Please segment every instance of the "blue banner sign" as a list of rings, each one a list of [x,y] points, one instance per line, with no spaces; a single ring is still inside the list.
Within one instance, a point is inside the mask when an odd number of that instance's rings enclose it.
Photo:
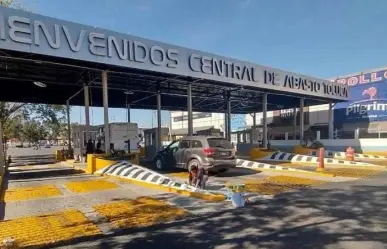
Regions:
[[[231,132],[234,132],[242,129],[246,127],[245,116],[244,114],[233,114],[231,117]]]
[[[382,121],[387,120],[387,70],[384,70],[375,72],[352,76],[350,77],[337,79],[335,82],[348,85],[350,94],[350,100],[347,102],[339,103],[335,105],[334,118],[335,123],[339,124],[353,122],[359,122]]]

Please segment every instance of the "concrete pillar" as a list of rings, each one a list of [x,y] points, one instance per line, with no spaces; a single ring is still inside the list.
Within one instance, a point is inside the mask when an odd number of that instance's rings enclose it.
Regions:
[[[333,103],[329,103],[328,120],[328,126],[329,126],[328,128],[329,132],[328,137],[329,139],[333,139],[334,137],[334,128],[333,117],[334,119],[333,110],[333,105],[334,105]]]
[[[161,148],[161,93],[159,90],[157,93],[157,133],[156,140],[157,150],[158,152]]]
[[[189,83],[187,89],[187,102],[188,120],[188,136],[192,136],[193,134],[193,119],[192,102],[192,85],[193,84]]]
[[[267,93],[264,93],[262,97],[262,103],[263,121],[263,141],[262,139],[263,144],[263,148],[267,148],[268,140],[267,123]]]
[[[294,107],[293,110],[293,140],[296,140],[297,130],[297,107]]]
[[[108,153],[110,152],[110,138],[109,119],[109,112],[108,107],[109,109],[108,100],[108,80],[107,71],[103,71],[102,74],[102,82],[103,98],[104,118],[104,125],[105,145],[105,152]]]
[[[68,100],[66,103],[67,125],[68,133],[68,135],[67,133],[68,145],[68,151],[71,151],[71,130],[70,113],[70,105]]]
[[[227,103],[227,134],[226,139],[230,141],[231,141],[231,112],[232,110],[231,105],[231,101],[229,97],[228,96]]]
[[[301,98],[300,101],[299,114],[300,112],[300,144],[302,145],[304,141],[304,98]]]
[[[86,144],[91,137],[90,134],[90,124],[89,107],[90,103],[89,96],[89,86],[85,85],[84,88],[84,96],[85,114],[85,136]]]

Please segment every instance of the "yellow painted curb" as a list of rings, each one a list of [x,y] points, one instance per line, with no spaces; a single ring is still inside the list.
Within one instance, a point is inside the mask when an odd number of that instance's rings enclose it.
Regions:
[[[215,201],[213,202],[224,201],[226,196],[222,195],[209,195],[200,193],[192,192],[184,190],[180,190],[172,188],[159,185],[157,185],[149,183],[126,178],[118,176],[116,176],[104,175],[110,178],[117,178],[124,181],[142,186],[149,187],[156,189],[165,191],[182,195],[186,196],[193,197],[209,201]]]
[[[306,148],[298,145],[299,146],[295,146],[294,148],[294,152],[295,154],[308,155],[312,152],[317,151],[317,149]]]
[[[313,171],[301,172],[292,171],[282,170],[267,169],[259,168],[251,168],[252,170],[261,171],[266,171],[280,173],[280,172],[287,173],[297,174],[306,175],[313,175],[329,177],[335,177],[335,175],[333,174],[318,172]],[[292,168],[293,164],[290,166],[284,163],[276,165],[279,166],[288,168]],[[270,165],[270,161],[266,161],[262,160],[263,161],[254,161],[256,162],[265,163],[269,163]],[[297,167],[294,167],[294,169],[297,169]],[[303,165],[306,166],[311,166],[309,165]],[[290,162],[289,164],[291,164]]]
[[[335,177],[335,175],[333,174],[318,172],[311,171],[305,172],[289,171],[285,170],[281,170],[263,169],[256,169],[252,168],[253,170],[262,171],[266,171],[280,173],[285,173],[298,174],[311,176],[312,175],[330,177]],[[287,167],[289,168],[291,168],[292,167]],[[283,167],[282,165],[281,167]],[[284,166],[286,167],[288,166]]]
[[[251,160],[263,158],[276,152],[279,152],[279,150],[274,149],[266,150],[268,149],[258,148],[251,148],[249,152],[249,156]]]

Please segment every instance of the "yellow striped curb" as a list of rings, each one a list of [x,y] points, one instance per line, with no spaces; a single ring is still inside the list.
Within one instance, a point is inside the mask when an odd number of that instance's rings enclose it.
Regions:
[[[105,175],[103,175],[109,178],[122,180],[123,181],[134,184],[142,186],[169,192],[191,197],[197,198],[209,201],[219,202],[225,200],[225,196],[224,195],[212,194],[212,195],[195,192],[192,192],[184,190],[180,190],[175,188],[167,187],[160,185],[153,184],[146,182],[126,178],[121,176]]]

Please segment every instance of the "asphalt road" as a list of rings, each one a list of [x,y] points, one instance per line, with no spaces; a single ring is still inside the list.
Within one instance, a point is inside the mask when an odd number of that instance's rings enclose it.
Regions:
[[[68,246],[56,247],[61,249],[68,248],[160,248],[193,248],[197,249],[214,248],[219,249],[229,248],[268,249],[303,248],[326,249],[378,249],[387,248],[387,187],[386,183],[387,173],[374,177],[353,182],[333,183],[316,188],[283,194],[274,199],[265,201],[250,207],[216,212],[186,220],[169,223],[141,229],[129,230],[100,239],[82,242]]]

